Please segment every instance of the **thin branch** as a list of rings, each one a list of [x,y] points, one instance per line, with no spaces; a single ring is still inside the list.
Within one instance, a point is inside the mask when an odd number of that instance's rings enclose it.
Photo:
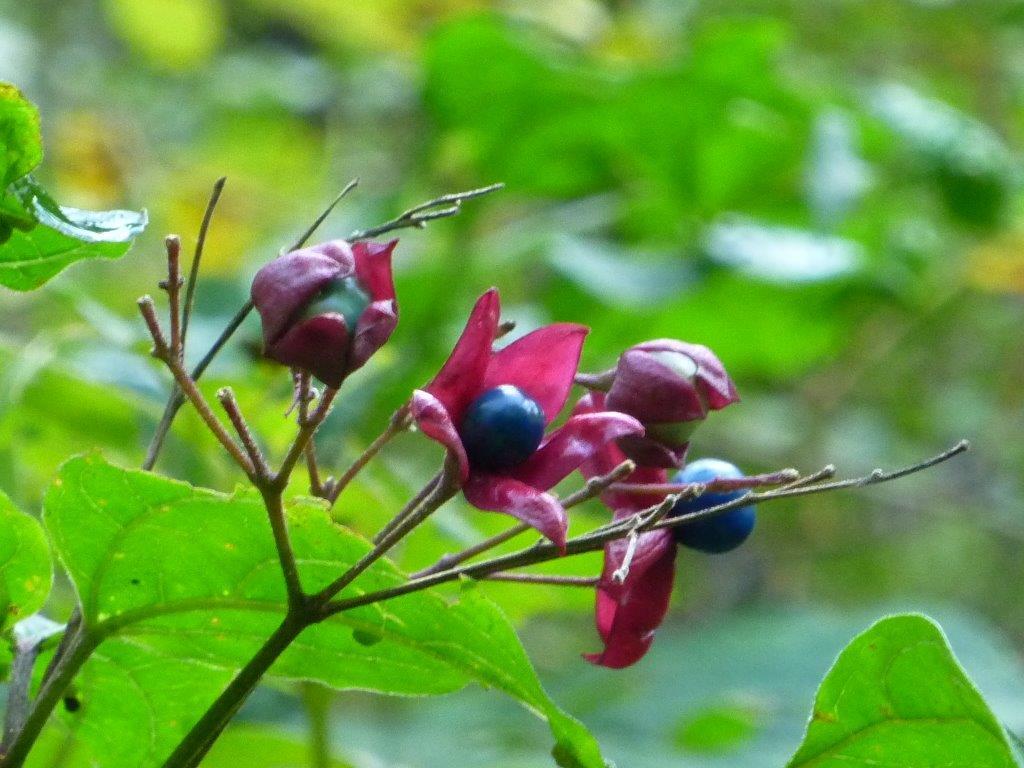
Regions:
[[[832,464],[828,464],[816,472],[806,476],[798,478],[792,482],[781,486],[785,489],[796,488],[817,483],[823,480],[830,479],[836,474],[836,467]]]
[[[445,466],[430,491],[416,508],[389,531],[375,541],[374,547],[352,566],[326,587],[314,596],[314,603],[323,606],[373,564],[381,558],[397,543],[452,497],[458,489],[457,485],[458,469],[454,460],[449,455],[445,461]]]
[[[618,493],[634,495],[654,495],[688,493],[695,487],[702,487],[702,493],[713,492],[727,492],[767,486],[783,485],[801,480],[799,471],[790,468],[771,473],[767,473],[738,478],[715,478],[703,482],[687,483],[641,484],[619,483],[612,485],[609,490]]]
[[[543,542],[529,548],[476,563],[450,569],[414,579],[394,587],[330,602],[321,613],[323,618],[358,607],[390,599],[464,577],[480,579],[494,573],[541,563],[564,556],[554,544]],[[969,449],[969,443],[965,440],[942,453],[923,461],[889,473],[877,470],[865,476],[841,481],[747,493],[740,498],[717,506],[678,517],[658,521],[645,530],[667,529],[687,524],[695,519],[713,516],[744,505],[856,487],[862,487],[891,481],[924,470],[948,460]],[[565,554],[569,555],[600,550],[608,542],[627,535],[632,526],[631,518],[619,524],[573,538],[566,543]]]
[[[261,483],[270,479],[270,471],[265,459],[247,422],[241,412],[233,391],[230,387],[224,387],[217,391],[217,397],[235,429]]]
[[[3,736],[0,742],[0,755],[4,755],[12,744],[22,729],[31,710],[29,692],[32,681],[32,674],[35,662],[41,650],[41,643],[34,638],[28,641],[15,641],[15,649],[14,658],[10,668],[10,675],[8,683],[7,704],[3,728]]]
[[[353,190],[357,187],[360,181],[358,176],[350,181],[322,212],[318,216],[314,221],[299,237],[285,253],[299,249],[307,242],[333,211],[336,206]]]
[[[287,590],[288,601],[290,609],[294,609],[302,604],[304,597],[296,559],[290,539],[281,493],[273,489],[260,489],[271,526],[279,561]]]
[[[410,226],[422,228],[426,222],[422,217],[417,221],[403,220],[411,211],[413,217],[420,211],[450,200],[463,201],[489,193],[504,186],[497,184],[475,190],[447,195],[425,203],[380,226],[366,230],[356,230],[347,237],[351,241],[369,238],[392,230]],[[148,447],[143,469],[150,470],[154,467],[171,426],[186,398],[180,392],[173,388],[160,421]],[[192,381],[198,381],[215,358],[253,310],[254,305],[251,299],[243,304],[203,357],[191,372]],[[338,204],[358,183],[358,179],[353,179],[287,251],[301,248]],[[457,207],[447,215],[459,213]]]
[[[165,247],[167,255],[167,279],[160,281],[159,286],[167,292],[169,307],[169,322],[171,331],[170,348],[170,353],[180,358],[183,353],[183,347],[181,327],[181,311],[180,290],[182,286],[182,279],[180,273],[180,252],[181,246],[180,239],[175,235],[168,235],[165,239]]]
[[[308,371],[293,369],[293,375],[295,386],[295,403],[298,408],[298,424],[305,424],[309,419],[309,404],[318,396],[316,391],[311,386],[311,378]],[[321,479],[314,435],[307,443],[304,450],[304,454],[311,494],[318,497],[328,498],[329,489]]]
[[[73,639],[54,667],[51,674],[43,683],[22,726],[11,743],[9,749],[0,758],[0,764],[5,768],[20,768],[23,764],[53,710],[60,701],[65,691],[81,667],[96,647],[98,640],[85,632],[76,632]]]
[[[409,578],[416,579],[436,573],[448,570],[463,562],[499,546],[516,537],[533,529],[528,523],[519,523],[507,529],[461,551],[453,554],[445,554],[433,565],[412,574]]]
[[[499,571],[482,577],[490,581],[497,581],[544,585],[567,586],[593,588],[597,586],[600,578],[594,577],[538,574]]]
[[[612,367],[611,369],[596,373],[589,373],[579,372],[574,377],[574,382],[578,385],[592,391],[608,392],[612,385],[617,369]]]
[[[639,540],[640,533],[669,514],[682,495],[690,492],[688,489],[678,494],[671,494],[667,496],[659,503],[646,512],[636,514],[627,534],[627,548],[620,565],[612,574],[612,580],[619,585],[624,584],[629,574]]]
[[[563,508],[568,509],[596,497],[612,486],[630,475],[636,468],[635,463],[630,460],[625,460],[614,468],[608,473],[588,479],[582,488],[565,497],[562,502]]]
[[[255,478],[255,468],[245,453],[230,436],[209,407],[193,380],[185,370],[181,360],[173,355],[160,328],[151,297],[145,295],[137,301],[154,343],[153,355],[164,362],[173,375],[178,386],[214,435],[250,478]]]
[[[358,474],[380,451],[387,443],[397,435],[407,430],[411,424],[410,405],[406,403],[395,411],[384,431],[376,438],[372,442],[342,475],[334,482],[327,498],[331,504],[335,503],[339,495],[345,488]]]
[[[333,486],[333,479],[329,476],[325,479],[321,477],[315,443],[312,439],[305,446],[304,454],[309,482],[310,493],[319,498],[328,498]]]
[[[393,231],[405,228],[422,228],[430,221],[453,216],[459,213],[463,202],[486,195],[503,188],[504,183],[496,183],[487,186],[471,190],[443,195],[409,209],[393,219],[378,226],[363,230],[357,230],[350,234],[349,240],[366,240]]]
[[[170,395],[160,421],[151,440],[142,468],[150,471],[155,465],[164,442],[176,415],[187,399],[178,387],[174,387]],[[192,370],[189,377],[196,382],[205,372],[216,356],[242,324],[254,306],[250,299],[234,316],[204,356]]]
[[[179,389],[173,388],[159,423],[147,450],[147,455],[143,463],[143,469],[150,470],[154,467],[167,435],[176,416],[186,399]],[[251,299],[245,302],[231,319],[221,333],[191,372],[192,381],[198,381],[215,358],[242,324],[255,307]],[[294,250],[301,247],[323,222],[342,198],[357,185],[358,181],[353,179],[288,250]]]
[[[329,414],[333,402],[339,390],[332,388],[326,388],[316,408],[300,426],[294,441],[284,459],[280,468],[272,480],[272,484],[280,490],[284,489],[296,464],[304,454],[306,448],[316,431]]]
[[[405,519],[415,512],[440,481],[443,473],[439,472],[428,481],[374,537],[374,543],[378,544],[396,528],[403,523]]]
[[[490,537],[457,553],[444,555],[435,564],[411,575],[414,579],[447,570],[478,555],[490,550],[530,530],[531,526],[525,523],[519,523],[500,533]],[[607,474],[589,479],[583,487],[565,498],[562,502],[563,508],[568,509],[597,496],[610,486],[628,476],[635,470],[636,466],[632,461],[626,460],[617,466]]]
[[[195,295],[203,253],[208,232],[214,211],[218,203],[226,182],[226,177],[221,177],[214,184],[199,230],[186,288],[181,327],[181,340],[183,348],[186,342],[187,333],[194,306]]]

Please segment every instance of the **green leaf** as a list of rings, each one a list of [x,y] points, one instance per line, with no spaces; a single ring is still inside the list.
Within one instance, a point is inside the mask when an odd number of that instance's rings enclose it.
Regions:
[[[25,209],[17,197],[9,193],[0,193],[0,246],[9,239],[11,232],[14,228],[25,230],[31,229],[36,223],[35,219],[29,211]]]
[[[241,665],[248,660],[283,617],[286,597],[263,504],[252,492],[226,496],[147,473],[118,469],[94,455],[68,461],[46,498],[44,518],[57,551],[78,591],[87,625],[102,643],[79,676],[83,708],[65,717],[77,722],[78,734],[108,767],[157,765]],[[557,708],[544,691],[510,624],[494,605],[472,590],[453,603],[438,594],[424,591],[346,612],[306,631],[278,661],[271,673],[284,678],[316,680],[332,686],[407,695],[448,693],[474,682],[505,692],[548,721],[557,743],[555,754],[562,766],[603,766],[598,745],[582,725]],[[320,501],[300,500],[289,508],[289,525],[305,589],[315,592],[369,550],[369,542],[332,522]],[[358,579],[343,595],[355,595],[405,582],[405,575],[383,560]],[[365,644],[371,634],[380,642]]]
[[[140,212],[123,210],[90,211],[60,205],[30,176],[17,182],[13,188],[25,207],[31,210],[38,222],[67,236],[88,243],[120,243],[128,241],[142,232],[147,224],[147,215],[145,211]]]
[[[1020,186],[1020,169],[1012,151],[993,128],[938,99],[928,97],[903,84],[892,82],[879,86],[870,93],[869,106],[901,139],[932,175],[948,206],[953,213],[969,222],[989,227],[997,225],[1013,193]]]
[[[852,641],[842,652],[819,689],[805,739],[789,764],[790,768],[809,766],[898,765],[902,768],[930,768],[934,766],[983,768],[1016,766],[1005,732],[957,661],[939,627],[925,616],[910,614],[883,619]]]
[[[129,250],[132,239],[143,231],[148,220],[145,212],[117,210],[99,212],[83,210],[59,205],[29,176],[13,185],[12,190],[23,208],[15,208],[8,195],[0,209],[0,285],[23,291],[37,288],[71,264],[81,260],[93,258],[117,259]],[[25,213],[30,213],[35,226],[30,226],[25,220]]]
[[[43,530],[36,520],[18,510],[6,495],[0,492],[0,629],[5,630],[18,620],[31,614],[41,608],[49,593],[52,580],[52,567],[49,549]]]
[[[20,291],[25,291],[37,288],[73,263],[91,258],[115,259],[124,255],[131,246],[130,241],[84,241],[69,236],[47,226],[39,225],[27,232],[14,230],[7,242],[0,247],[0,285]]]
[[[24,176],[40,163],[43,155],[39,115],[34,105],[23,97],[20,91],[12,85],[0,83],[0,193],[14,181]]]
[[[202,764],[203,768],[236,768],[241,765],[250,768],[305,768],[310,765],[310,745],[304,740],[288,734],[251,725],[245,725],[228,729],[218,741]],[[336,759],[330,759],[324,764],[324,768],[349,768],[349,763]]]
[[[736,704],[727,703],[706,708],[695,713],[686,715],[678,724],[675,733],[675,743],[683,752],[698,753],[726,753],[734,751],[751,740],[758,732],[757,712],[748,707]]]

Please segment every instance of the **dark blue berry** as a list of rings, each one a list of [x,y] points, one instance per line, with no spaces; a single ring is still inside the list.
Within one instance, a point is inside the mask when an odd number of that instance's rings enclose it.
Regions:
[[[486,391],[474,400],[463,416],[460,432],[470,463],[473,467],[490,471],[507,470],[523,462],[532,455],[539,445],[543,436],[545,421],[544,413],[539,404],[513,385],[502,385]]]
[[[307,319],[326,314],[339,314],[344,317],[349,333],[353,333],[360,317],[370,303],[370,297],[356,278],[351,277],[330,280],[303,310],[302,316]]]
[[[723,513],[702,518],[674,528],[676,540],[682,545],[708,553],[723,553],[736,548],[748,538],[755,526],[755,506],[751,504],[733,509]],[[707,482],[716,478],[739,478],[744,476],[735,465],[719,459],[705,458],[690,463],[672,479],[676,483]],[[713,507],[740,498],[746,491],[708,492],[695,499],[677,503],[672,512],[673,517]]]

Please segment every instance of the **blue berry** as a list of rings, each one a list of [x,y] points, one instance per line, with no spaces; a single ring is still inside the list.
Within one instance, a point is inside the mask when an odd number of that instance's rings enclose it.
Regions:
[[[723,513],[695,520],[674,529],[676,540],[682,545],[708,553],[723,553],[736,548],[748,538],[755,526],[755,507],[752,503]],[[735,465],[719,459],[705,458],[687,464],[685,468],[674,476],[673,482],[678,483],[706,482],[716,478],[739,478],[744,476]],[[673,517],[713,507],[740,498],[746,491],[719,492],[708,492],[693,500],[678,502],[671,513]]]
[[[470,462],[474,467],[490,471],[507,470],[523,462],[532,455],[539,445],[543,436],[545,421],[544,413],[538,403],[513,385],[502,385],[486,391],[473,401],[463,416],[460,432]]]
[[[353,334],[360,317],[370,303],[370,297],[356,278],[350,276],[343,278],[336,278],[327,283],[302,311],[303,318],[311,318],[326,314],[339,314],[344,317],[349,334]]]

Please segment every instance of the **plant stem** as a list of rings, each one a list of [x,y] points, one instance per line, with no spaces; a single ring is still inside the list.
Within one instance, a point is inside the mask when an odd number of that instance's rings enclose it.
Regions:
[[[171,426],[185,399],[177,385],[172,390],[159,423],[147,450],[147,454],[142,469],[151,470],[155,464]],[[254,308],[254,303],[249,298],[231,319],[218,337],[190,374],[193,381],[197,381],[205,372],[216,356],[242,324]],[[294,250],[305,244],[336,206],[358,183],[358,178],[348,184],[297,240],[289,250]],[[205,216],[193,265],[193,274],[198,268],[198,262],[201,256],[208,221]],[[215,186],[215,198],[211,198],[207,211],[210,216],[219,194]],[[186,297],[186,309],[190,315],[190,296]],[[194,280],[190,274],[190,287],[194,292]],[[183,326],[182,339],[187,325],[187,320]]]
[[[166,280],[160,282],[160,286],[167,292],[169,307],[169,320],[171,332],[170,347],[170,354],[180,358],[183,350],[181,330],[181,310],[180,291],[182,284],[182,279],[180,275],[180,239],[175,235],[168,235],[165,239],[165,246],[167,254],[168,276]]]
[[[261,489],[264,502],[266,508],[274,539],[279,561],[286,586],[289,606],[294,609],[297,605],[302,603],[304,596],[296,560],[290,539],[281,493],[275,490],[267,489]]]
[[[214,211],[218,203],[226,181],[226,177],[221,177],[214,184],[200,227],[187,281],[181,325],[181,341],[183,349],[186,342],[187,333],[194,306],[195,293],[206,239]]]
[[[177,414],[187,400],[176,384],[170,395],[159,423],[147,450],[147,454],[142,466],[144,470],[151,470],[155,465],[169,430]],[[205,372],[216,356],[242,324],[254,306],[250,299],[234,316],[204,356],[192,370],[189,377],[196,382]]]
[[[489,194],[504,187],[504,183],[496,183],[484,187],[466,191],[446,194],[410,208],[395,218],[378,226],[363,230],[357,230],[349,236],[349,240],[359,240],[373,238],[389,232],[404,228],[422,228],[430,221],[455,215],[460,212],[462,202]]]
[[[463,562],[492,549],[532,529],[528,523],[519,523],[457,553],[443,555],[434,565],[410,575],[414,579],[419,578],[447,570]]]
[[[594,577],[554,575],[508,572],[499,571],[485,576],[486,580],[543,585],[566,586],[593,588],[597,586],[600,578]]]
[[[307,619],[300,613],[290,611],[278,627],[196,723],[163,764],[163,768],[195,768],[206,754],[214,742],[272,665],[308,625]]]
[[[316,409],[311,416],[303,419],[296,436],[277,473],[271,481],[270,485],[281,492],[286,487],[292,471],[299,460],[304,454],[307,447],[316,431],[329,414],[331,406],[339,390],[332,388],[327,388],[324,392]]]
[[[374,544],[379,543],[383,538],[387,536],[421,505],[424,500],[434,489],[441,478],[441,473],[438,473],[428,481],[384,527],[378,533],[374,538]]]
[[[184,368],[181,359],[173,354],[161,332],[156,316],[152,300],[149,296],[144,296],[137,302],[148,327],[154,343],[153,355],[162,360],[171,372],[178,386],[214,435],[222,445],[251,479],[255,479],[255,468],[245,453],[234,441],[212,411],[197,387],[195,382]]]
[[[395,411],[384,431],[374,439],[371,443],[353,463],[333,484],[327,499],[333,505],[342,491],[358,474],[380,451],[386,444],[398,434],[408,429],[411,423],[411,418],[409,412],[409,405],[405,404]]]
[[[533,565],[564,556],[600,550],[607,542],[625,537],[635,526],[635,518],[629,518],[569,540],[563,553],[552,543],[543,541],[528,548],[477,563],[453,568],[416,578],[398,586],[328,603],[322,611],[322,619],[358,607],[390,599],[463,577],[482,579],[496,572]],[[948,460],[969,449],[969,441],[963,440],[944,452],[918,463],[890,472],[877,469],[864,476],[841,481],[804,485],[761,492],[748,492],[735,500],[677,517],[662,520],[655,517],[659,509],[665,505],[664,501],[645,512],[650,516],[649,524],[640,527],[640,531],[665,529],[684,525],[696,519],[714,516],[744,505],[833,491],[846,488],[861,487],[888,482],[926,469]]]
[[[311,387],[310,374],[306,371],[293,369],[294,388],[296,401],[298,409],[298,424],[305,424],[309,419],[309,406],[311,399],[315,398],[315,391]],[[304,454],[309,482],[310,493],[316,497],[327,498],[330,489],[326,486],[321,478],[316,449],[315,439],[311,438],[307,443],[304,450]]]
[[[708,481],[689,483],[649,483],[645,484],[617,483],[610,486],[609,490],[618,493],[637,495],[650,495],[687,493],[695,489],[700,489],[702,494],[708,492],[726,492],[795,482],[801,478],[796,469],[785,469],[780,471],[738,478],[714,478]]]
[[[23,764],[54,708],[61,699],[66,689],[98,643],[83,627],[75,636],[66,652],[55,666],[50,677],[43,684],[22,727],[12,742],[9,749],[0,759],[1,768],[20,768]]]
[[[458,470],[450,456],[445,461],[445,468],[419,506],[415,508],[390,530],[376,541],[374,547],[344,573],[314,596],[314,601],[322,606],[347,586],[374,563],[382,557],[396,544],[457,492],[455,479],[458,475]]]
[[[14,657],[10,670],[10,677],[8,683],[7,708],[3,726],[3,737],[0,743],[0,756],[6,751],[21,730],[30,711],[29,689],[31,684],[33,667],[41,649],[41,642],[33,641],[26,644],[16,640]]]
[[[349,241],[364,239],[405,227],[423,228],[428,221],[458,214],[462,201],[484,195],[502,188],[504,184],[494,184],[484,188],[446,195],[419,205],[386,223],[366,230],[356,230],[347,237]],[[160,421],[148,447],[143,469],[150,470],[154,467],[171,426],[185,399],[175,387],[171,392]],[[236,313],[204,356],[191,372],[192,381],[198,381],[213,360],[242,324],[255,306],[250,298]],[[288,250],[301,248],[342,199],[358,185],[358,179],[353,179],[316,219]],[[439,211],[428,211],[439,205],[449,206]]]
[[[454,554],[445,554],[434,565],[413,574],[411,578],[418,578],[446,570],[502,544],[517,536],[530,530],[531,526],[525,523],[520,523],[504,531]],[[633,461],[626,460],[604,475],[589,479],[583,487],[566,497],[562,502],[563,509],[569,509],[598,495],[611,486],[631,474],[636,467]]]
[[[217,397],[233,426],[254,468],[256,476],[262,483],[270,479],[270,470],[253,434],[240,410],[232,389],[228,387],[223,387],[217,393]]]

